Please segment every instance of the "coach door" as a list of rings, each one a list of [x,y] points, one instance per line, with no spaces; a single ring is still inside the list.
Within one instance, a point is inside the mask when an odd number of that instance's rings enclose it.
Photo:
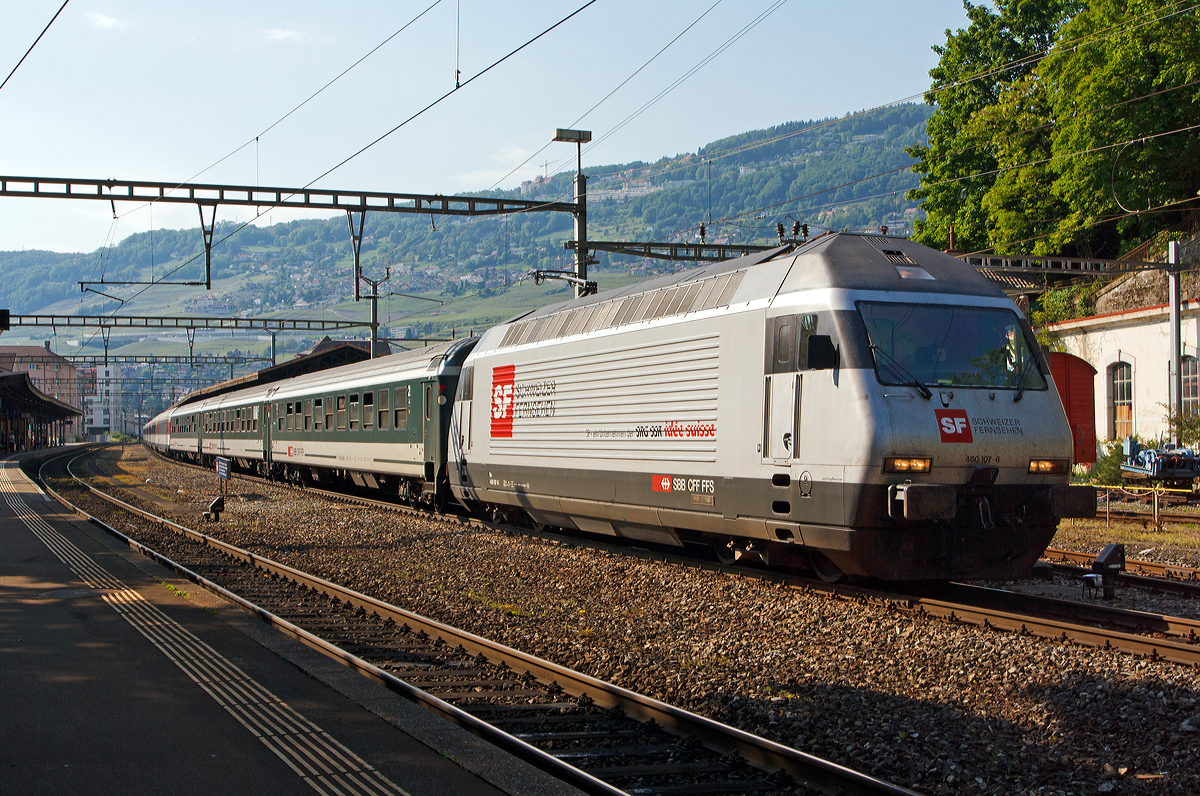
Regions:
[[[768,319],[767,360],[765,364],[763,460],[785,463],[795,458],[799,433],[799,412],[802,394],[802,382],[797,366],[797,316],[791,315]]]

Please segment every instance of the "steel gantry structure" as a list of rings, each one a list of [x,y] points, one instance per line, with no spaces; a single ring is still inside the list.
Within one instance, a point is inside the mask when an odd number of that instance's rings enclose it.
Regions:
[[[14,176],[0,175],[0,197],[97,200],[110,202],[115,212],[115,201],[190,204],[198,207],[205,253],[205,280],[169,283],[211,288],[211,255],[217,207],[221,205],[275,208],[341,210],[348,214],[355,261],[356,289],[365,212],[369,211],[426,215],[484,216],[529,212],[576,212],[576,203],[468,196],[343,190],[325,190],[308,187],[298,188],[102,179]],[[83,282],[80,284],[157,284],[153,282]]]
[[[196,330],[206,329],[262,331],[272,336],[272,364],[275,360],[275,335],[285,331],[326,331],[370,327],[372,322],[347,320],[216,317],[48,315],[21,315],[9,314],[9,328],[24,327],[51,327],[57,332],[57,328],[97,328],[101,335],[105,352],[103,360],[106,365],[109,361],[108,348],[112,329],[130,329],[183,330],[187,336],[189,347],[194,349]],[[377,328],[372,327],[373,337]]]
[[[355,301],[361,300],[360,282],[363,278],[360,258],[366,215],[368,211],[427,215],[484,216],[531,212],[568,212],[577,219],[577,229],[586,217],[586,194],[578,195],[575,202],[369,191],[325,190],[308,187],[296,188],[78,178],[11,176],[0,175],[0,197],[98,200],[110,202],[116,215],[115,201],[157,203],[192,204],[198,208],[205,258],[205,277],[203,281],[151,282],[110,281],[80,281],[81,290],[89,290],[90,285],[168,284],[211,287],[211,257],[218,205],[274,208],[341,210],[346,212],[353,254]],[[378,324],[374,321],[357,325],[371,327],[373,357]],[[378,289],[371,296],[374,317],[377,311]],[[583,252],[586,256],[586,226],[582,226]]]

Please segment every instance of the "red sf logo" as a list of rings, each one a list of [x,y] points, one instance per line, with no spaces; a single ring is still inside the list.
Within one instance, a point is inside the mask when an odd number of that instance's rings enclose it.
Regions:
[[[672,480],[671,476],[665,475],[652,475],[651,480],[652,490],[655,492],[672,492]]]
[[[952,410],[944,409],[935,411],[942,443],[973,443],[973,437],[968,416],[965,410]]]
[[[511,438],[513,423],[513,391],[515,379],[515,364],[493,368],[492,373],[491,408],[491,437],[496,438]]]

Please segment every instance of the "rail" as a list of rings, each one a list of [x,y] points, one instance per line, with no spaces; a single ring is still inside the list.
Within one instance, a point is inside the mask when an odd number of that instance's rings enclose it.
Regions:
[[[86,453],[68,463],[68,474],[80,487],[123,510],[174,531],[275,576],[308,587],[348,606],[415,628],[510,669],[527,671],[538,680],[556,682],[565,693],[588,698],[598,705],[621,709],[625,714],[640,721],[652,720],[674,734],[696,737],[703,745],[725,755],[736,752],[756,768],[773,772],[782,769],[798,782],[826,793],[899,796],[915,796],[915,792],[605,682],[383,602],[226,543],[132,505],[94,487],[70,472],[70,465]],[[48,485],[39,470],[39,476],[48,494],[132,547],[192,581],[225,597],[295,638],[526,761],[588,793],[619,794],[624,792],[424,691],[235,594],[137,542],[74,505]]]

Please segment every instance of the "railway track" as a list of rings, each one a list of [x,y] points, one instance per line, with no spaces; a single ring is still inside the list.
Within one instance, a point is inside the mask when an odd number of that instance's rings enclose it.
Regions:
[[[1131,559],[1126,561],[1126,571],[1114,573],[1119,583],[1157,593],[1168,594],[1189,598],[1200,598],[1200,569]],[[1069,577],[1078,578],[1091,572],[1090,566],[1094,556],[1090,554],[1053,548],[1048,548],[1044,554],[1058,573]]]
[[[682,566],[762,579],[837,599],[849,599],[985,628],[1115,650],[1154,660],[1164,660],[1188,666],[1200,666],[1200,623],[1191,620],[1119,608],[957,584],[904,592],[845,583],[832,584],[787,573],[726,564],[672,552],[632,548],[585,537],[486,522],[463,516],[460,521],[478,526]],[[309,488],[305,491],[340,501],[425,515],[421,510],[390,502],[351,494]],[[165,462],[178,463],[154,453]]]
[[[420,616],[222,542],[118,499],[76,477],[69,468],[82,454],[62,467],[62,479],[78,492],[74,501],[89,504],[95,514],[111,511],[134,515],[141,537],[152,540],[155,550],[123,533],[55,490],[39,470],[39,480],[54,497],[134,548],[201,585],[233,601],[297,639],[589,794],[766,794],[783,793],[910,794],[914,792],[635,693]]]

